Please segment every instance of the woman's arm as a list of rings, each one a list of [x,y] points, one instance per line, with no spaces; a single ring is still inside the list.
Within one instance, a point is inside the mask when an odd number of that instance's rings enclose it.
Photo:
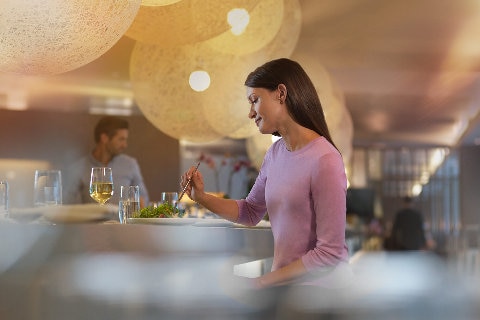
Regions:
[[[283,267],[271,272],[265,274],[259,277],[254,279],[254,287],[258,289],[288,284],[301,277],[305,275],[307,271],[300,258]]]

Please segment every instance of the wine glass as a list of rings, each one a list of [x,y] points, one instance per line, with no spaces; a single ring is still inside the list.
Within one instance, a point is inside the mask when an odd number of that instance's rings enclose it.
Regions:
[[[90,187],[89,192],[90,195],[94,200],[103,205],[106,201],[110,199],[113,194],[113,183],[112,172],[111,168],[107,167],[94,167],[91,171]]]

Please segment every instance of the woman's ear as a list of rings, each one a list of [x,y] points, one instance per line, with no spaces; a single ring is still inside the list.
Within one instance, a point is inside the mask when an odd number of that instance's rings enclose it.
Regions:
[[[279,84],[277,88],[278,92],[278,96],[277,98],[280,102],[282,105],[285,101],[287,96],[287,89],[285,85],[283,84]]]

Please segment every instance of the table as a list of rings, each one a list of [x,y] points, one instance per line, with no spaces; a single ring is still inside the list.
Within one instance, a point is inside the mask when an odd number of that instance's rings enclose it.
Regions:
[[[388,319],[394,314],[396,319],[478,319],[480,315],[478,307],[480,294],[478,279],[457,277],[439,258],[425,253],[391,254],[386,252],[374,253],[365,252],[352,263],[357,278],[355,284],[345,290],[327,291],[315,287],[287,286],[257,291],[247,290],[233,275],[233,267],[249,262],[267,260],[272,255],[273,241],[270,229],[149,225],[92,224],[59,224],[55,225],[0,223],[0,319],[52,320],[75,319],[170,319],[174,320],[201,319],[233,319],[237,320],[278,319],[316,319],[326,317],[330,319]]]
[[[39,224],[0,223],[0,253],[2,258],[0,264],[0,319],[7,319],[97,319],[128,319],[156,317],[160,314],[169,314],[171,319],[190,318],[194,313],[196,318],[203,312],[210,316],[228,313],[251,314],[251,310],[235,298],[234,288],[229,287],[235,265],[271,257],[273,253],[273,238],[270,229],[157,225],[85,224],[61,224],[57,225]]]

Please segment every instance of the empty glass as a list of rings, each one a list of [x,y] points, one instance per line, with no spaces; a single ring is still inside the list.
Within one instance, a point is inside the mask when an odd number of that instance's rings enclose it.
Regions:
[[[34,206],[41,206],[58,205],[62,204],[62,179],[60,170],[35,170],[34,191]]]
[[[174,207],[176,207],[176,205],[178,201],[178,196],[179,198],[178,192],[162,192],[161,197],[161,203],[167,203]]]

